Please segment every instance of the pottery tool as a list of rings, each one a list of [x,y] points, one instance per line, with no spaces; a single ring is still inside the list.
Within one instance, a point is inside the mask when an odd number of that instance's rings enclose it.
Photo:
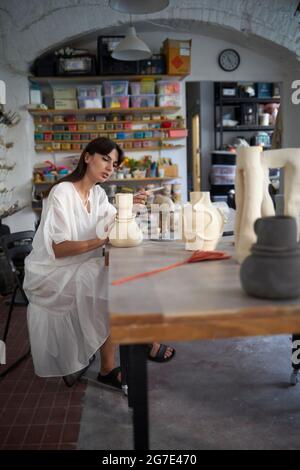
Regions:
[[[203,261],[224,260],[229,259],[232,257],[225,252],[219,251],[206,251],[198,250],[193,253],[193,255],[185,260],[160,268],[151,271],[140,273],[135,275],[122,278],[112,282],[113,286],[119,285],[138,279],[146,277],[166,271],[189,263],[193,263]]]
[[[145,191],[149,193],[150,193],[159,191],[165,189],[164,187],[157,187],[159,188],[155,188],[147,190]],[[143,193],[142,192],[138,192],[134,194],[134,197],[139,195]]]

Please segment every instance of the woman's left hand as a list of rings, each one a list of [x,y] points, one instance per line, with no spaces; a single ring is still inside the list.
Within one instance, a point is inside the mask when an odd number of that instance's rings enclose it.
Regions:
[[[145,191],[140,191],[137,195],[133,197],[133,203],[136,204],[146,204],[147,200],[148,195],[149,197],[149,192]]]

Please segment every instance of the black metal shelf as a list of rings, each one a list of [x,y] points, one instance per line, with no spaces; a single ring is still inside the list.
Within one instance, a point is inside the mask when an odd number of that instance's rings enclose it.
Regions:
[[[220,126],[215,127],[215,131],[218,132],[233,132],[242,131],[246,132],[259,131],[272,131],[274,130],[274,126],[245,126],[242,125],[238,126],[231,126],[233,127],[225,126],[222,127]]]
[[[241,98],[235,97],[237,98],[232,98],[222,97],[222,99],[218,98],[215,100],[215,104],[219,106],[222,102],[223,107],[224,105],[233,104],[254,103],[259,103],[263,104],[272,103],[280,103],[280,98],[259,98],[255,97],[251,98]]]

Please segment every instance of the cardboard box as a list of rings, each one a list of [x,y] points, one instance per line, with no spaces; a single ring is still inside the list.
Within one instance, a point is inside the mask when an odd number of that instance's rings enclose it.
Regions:
[[[164,170],[164,176],[167,177],[178,177],[178,165],[176,164],[172,164],[174,165],[161,165],[157,168],[159,169],[163,168]]]
[[[55,99],[54,102],[54,108],[60,110],[78,109],[77,99]]]
[[[191,56],[192,40],[180,40],[166,39],[163,44],[163,49],[166,56],[167,72],[168,75],[188,75],[191,71]]]
[[[74,100],[77,98],[76,92],[76,88],[56,87],[54,87],[53,90],[53,96],[55,100],[65,99],[69,99]]]

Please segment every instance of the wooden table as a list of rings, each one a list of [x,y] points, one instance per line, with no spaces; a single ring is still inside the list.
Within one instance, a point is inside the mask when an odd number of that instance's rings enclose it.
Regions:
[[[129,387],[134,382],[131,399],[133,407],[135,447],[139,449],[147,449],[148,445],[147,378],[146,362],[147,344],[157,341],[185,341],[261,335],[300,332],[300,299],[289,301],[274,301],[262,300],[249,297],[242,291],[239,279],[239,266],[234,259],[234,249],[232,239],[225,239],[217,248],[233,254],[233,258],[229,260],[194,263],[185,265],[171,270],[116,286],[109,286],[109,306],[112,341],[122,345],[130,345],[130,374]],[[162,267],[185,259],[192,254],[184,250],[183,242],[146,241],[138,247],[123,249],[112,248],[110,253],[109,281]]]

